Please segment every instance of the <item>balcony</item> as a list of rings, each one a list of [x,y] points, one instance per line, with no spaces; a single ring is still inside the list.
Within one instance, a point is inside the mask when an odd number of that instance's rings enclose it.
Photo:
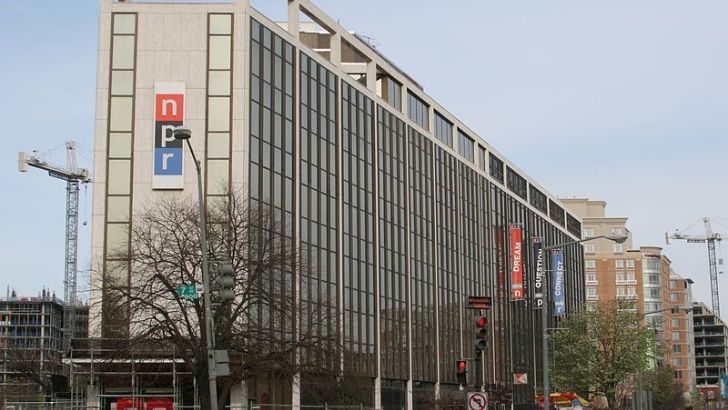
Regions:
[[[706,357],[725,357],[725,352],[696,352],[695,355],[696,359]]]
[[[637,299],[637,295],[617,295],[616,297],[620,299],[632,300],[636,300]]]

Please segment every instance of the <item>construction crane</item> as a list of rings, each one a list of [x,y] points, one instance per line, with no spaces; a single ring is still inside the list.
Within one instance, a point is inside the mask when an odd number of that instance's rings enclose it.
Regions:
[[[78,231],[79,185],[91,182],[88,169],[78,168],[76,160],[76,143],[68,140],[65,144],[67,164],[65,167],[48,163],[37,156],[35,151],[30,155],[25,152],[20,152],[18,159],[18,171],[27,172],[29,166],[47,171],[50,176],[66,181],[66,225],[65,248],[64,297],[64,349],[66,353],[70,348],[71,340],[74,336],[76,327],[75,315],[77,302],[77,265]]]
[[[713,231],[709,216],[702,219],[705,231],[705,235],[691,235],[677,230],[671,235],[666,234],[666,242],[670,245],[670,239],[685,240],[689,243],[707,243],[708,247],[708,252],[710,275],[712,306],[713,313],[720,316],[719,290],[718,287],[717,275],[718,271],[716,255],[716,242],[720,242],[722,238],[721,234]]]

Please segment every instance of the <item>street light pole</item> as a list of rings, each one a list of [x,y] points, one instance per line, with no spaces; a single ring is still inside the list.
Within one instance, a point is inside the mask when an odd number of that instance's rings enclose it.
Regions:
[[[205,323],[206,352],[208,368],[208,377],[210,393],[210,406],[212,410],[218,410],[218,405],[215,364],[214,359],[214,321],[212,315],[210,292],[209,264],[208,257],[208,248],[206,232],[206,224],[202,181],[201,164],[195,154],[190,142],[191,132],[189,129],[180,126],[173,129],[173,134],[174,138],[180,140],[185,140],[194,161],[197,175],[198,188],[200,243],[202,258],[202,273]]]
[[[549,270],[544,270],[544,284],[545,288],[542,293],[543,295],[543,305],[541,309],[542,329],[542,361],[543,365],[542,374],[544,410],[549,410],[550,402],[550,397],[548,351],[548,313],[550,289],[549,290],[547,278]],[[624,235],[603,235],[592,237],[543,247],[544,258],[548,258],[547,251],[575,244],[602,238],[610,240],[618,243],[622,243],[626,241],[628,237]]]

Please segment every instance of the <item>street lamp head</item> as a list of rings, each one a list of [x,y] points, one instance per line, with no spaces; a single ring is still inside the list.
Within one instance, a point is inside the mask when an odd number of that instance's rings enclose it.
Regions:
[[[628,239],[628,235],[605,235],[604,238],[612,241],[619,244],[623,243]]]
[[[176,140],[187,140],[191,138],[192,134],[190,129],[183,126],[178,126],[173,129],[173,135]]]

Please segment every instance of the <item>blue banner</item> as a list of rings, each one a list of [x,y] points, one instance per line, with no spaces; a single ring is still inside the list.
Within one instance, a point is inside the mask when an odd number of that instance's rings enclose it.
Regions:
[[[565,290],[564,285],[564,276],[563,255],[561,250],[552,250],[551,259],[551,266],[553,274],[553,278],[552,283],[553,283],[552,290],[554,305],[554,316],[564,316],[566,312],[566,309],[564,293]]]

